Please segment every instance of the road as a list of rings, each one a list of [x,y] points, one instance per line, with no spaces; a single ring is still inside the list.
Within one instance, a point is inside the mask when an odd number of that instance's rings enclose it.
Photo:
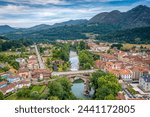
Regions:
[[[45,66],[41,57],[38,50],[37,45],[34,45],[37,57],[39,64],[39,68],[41,69],[45,69]]]
[[[52,76],[58,76],[69,75],[82,74],[87,74],[95,72],[97,70],[82,70],[80,71],[75,71],[61,72],[52,72]]]

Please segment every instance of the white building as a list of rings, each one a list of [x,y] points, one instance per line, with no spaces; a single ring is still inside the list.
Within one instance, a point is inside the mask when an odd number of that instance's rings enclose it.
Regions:
[[[150,91],[150,74],[146,74],[148,75],[145,75],[141,77],[140,76],[139,82],[139,86],[145,91]]]

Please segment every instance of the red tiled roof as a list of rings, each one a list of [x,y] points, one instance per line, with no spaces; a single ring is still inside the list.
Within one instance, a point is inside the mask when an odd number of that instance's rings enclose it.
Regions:
[[[0,86],[8,83],[6,81],[2,81],[1,83],[0,81]]]
[[[113,55],[109,54],[102,54],[101,56],[111,59],[115,59],[117,58]]]
[[[116,98],[118,100],[125,100],[125,97],[123,93],[121,92],[119,92]]]
[[[19,69],[18,72],[21,73],[25,72],[29,72],[29,69]]]
[[[127,75],[132,74],[130,70],[126,69],[122,69],[118,72],[122,75]]]
[[[21,84],[29,84],[30,82],[31,81],[24,80],[19,83]]]
[[[0,88],[0,89],[3,93],[7,93],[5,92],[10,89],[15,88],[16,84],[17,83],[13,83],[6,86],[7,87]]]

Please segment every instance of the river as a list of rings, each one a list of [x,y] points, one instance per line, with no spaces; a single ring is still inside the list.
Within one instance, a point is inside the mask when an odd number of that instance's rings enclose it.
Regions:
[[[72,88],[71,89],[73,93],[77,98],[84,99],[90,99],[90,97],[84,96],[83,92],[84,94],[84,82],[81,80],[76,80],[73,84]],[[78,71],[79,69],[79,59],[77,54],[78,53],[74,51],[70,51],[70,60],[69,58],[71,65],[71,66],[70,70],[73,71]],[[90,95],[92,95],[94,91],[92,90],[90,93]]]
[[[78,71],[79,69],[79,61],[78,57],[77,52],[73,51],[70,51],[70,60],[69,58],[71,65],[71,69],[69,70],[74,71]]]

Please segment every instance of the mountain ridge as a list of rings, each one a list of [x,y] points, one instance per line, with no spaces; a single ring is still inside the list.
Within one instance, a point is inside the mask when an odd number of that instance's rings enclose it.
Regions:
[[[90,23],[97,23],[101,24],[104,23],[109,24],[113,24],[115,23],[117,25],[121,26],[121,27],[126,29],[131,28],[133,28],[145,26],[149,26],[150,24],[150,7],[144,5],[140,5],[126,12],[121,12],[117,10],[115,10],[110,12],[106,12],[98,14],[90,19],[89,22]]]

